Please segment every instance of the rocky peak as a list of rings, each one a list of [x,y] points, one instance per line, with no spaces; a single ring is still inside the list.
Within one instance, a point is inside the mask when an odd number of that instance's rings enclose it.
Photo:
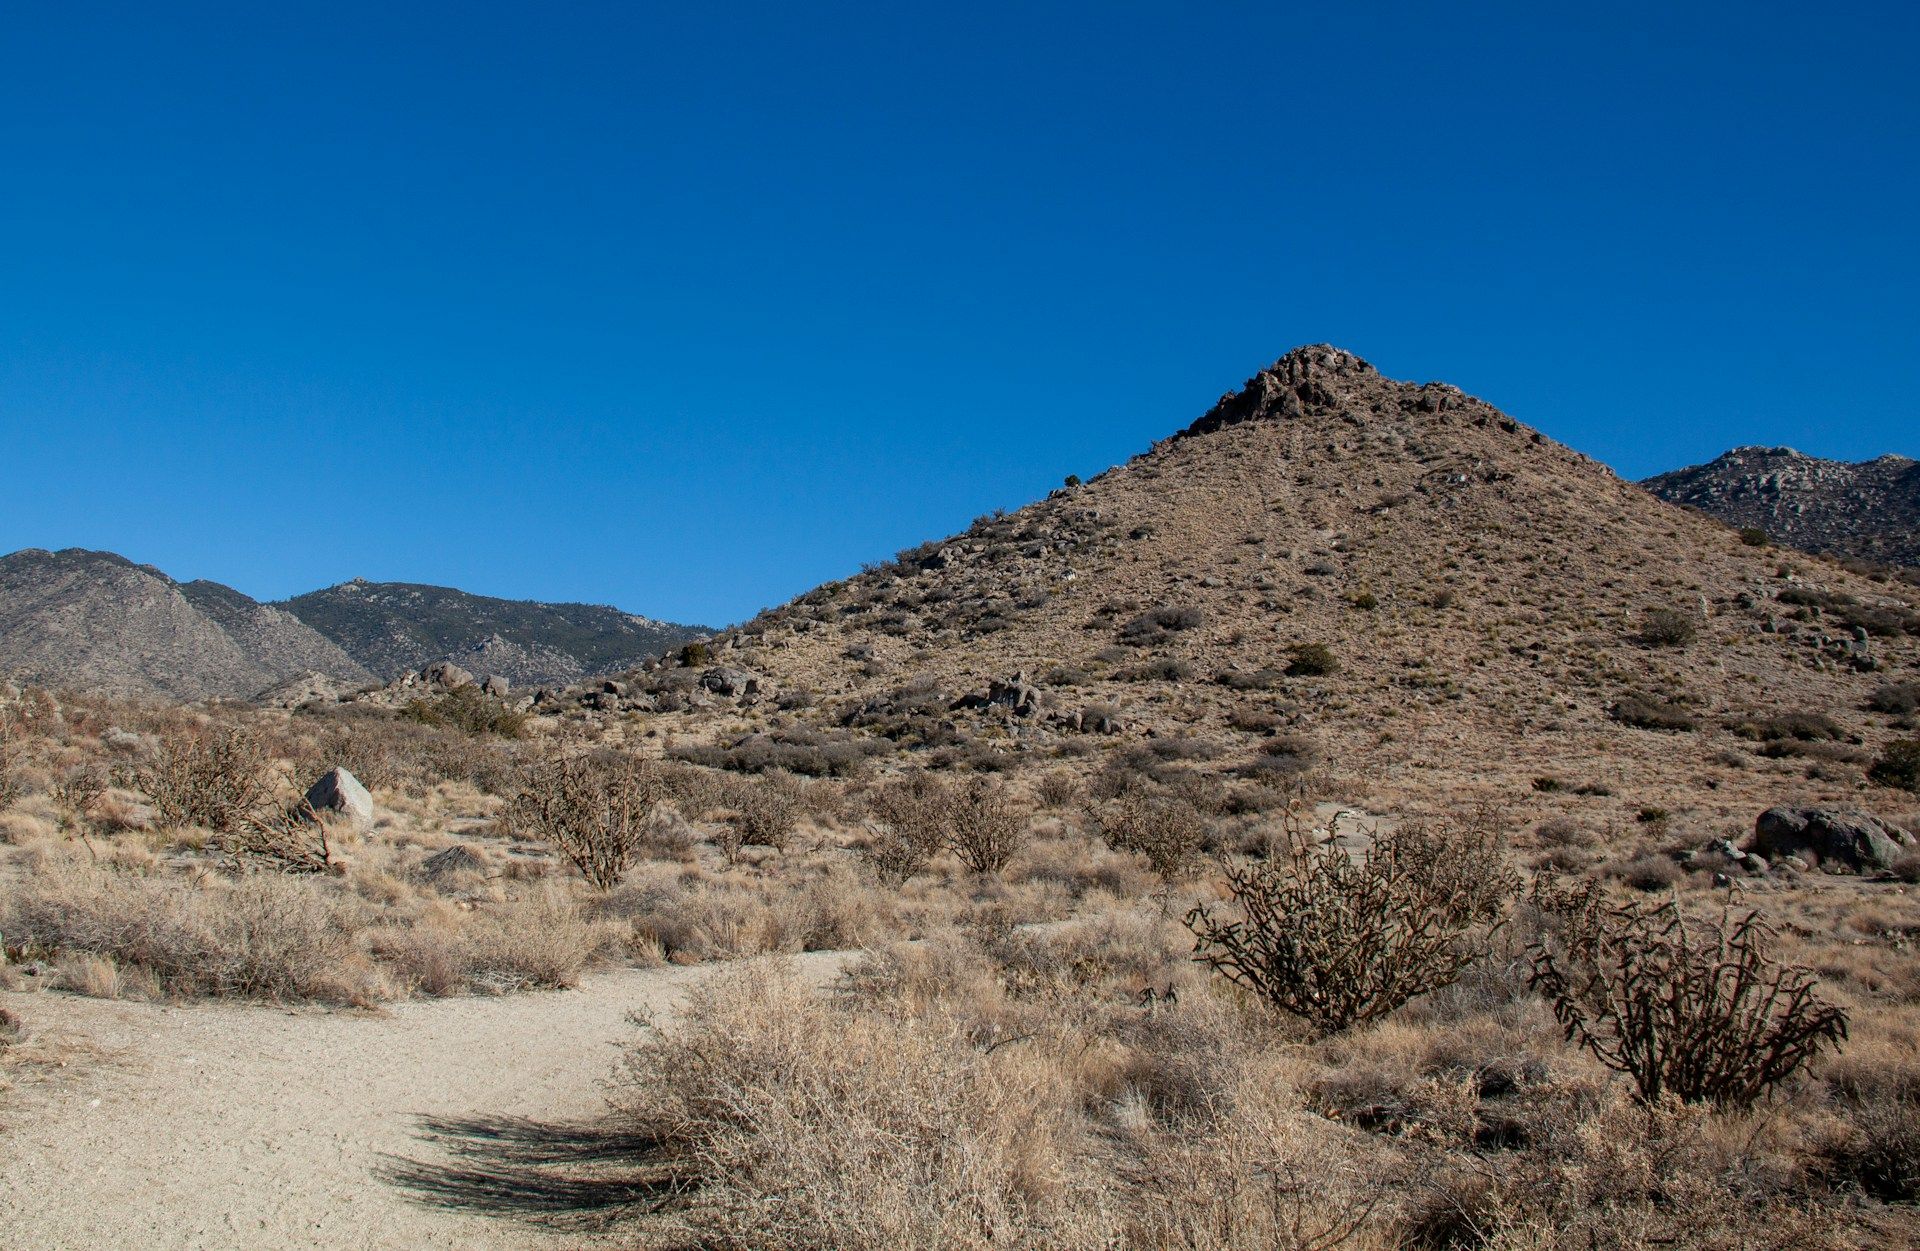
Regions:
[[[1247,421],[1297,418],[1313,410],[1334,407],[1356,383],[1378,382],[1380,375],[1362,358],[1325,343],[1296,348],[1248,380],[1239,391],[1226,394],[1205,414],[1182,433],[1181,437],[1205,434]]]

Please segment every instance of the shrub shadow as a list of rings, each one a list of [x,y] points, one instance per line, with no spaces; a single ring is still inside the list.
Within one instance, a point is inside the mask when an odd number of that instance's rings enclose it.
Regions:
[[[669,1153],[657,1137],[590,1124],[547,1123],[521,1118],[422,1118],[417,1136],[446,1159],[432,1161],[389,1156],[376,1171],[381,1180],[409,1193],[416,1202],[436,1207],[566,1227],[603,1227],[634,1210],[655,1210],[691,1189],[687,1179],[676,1175]]]

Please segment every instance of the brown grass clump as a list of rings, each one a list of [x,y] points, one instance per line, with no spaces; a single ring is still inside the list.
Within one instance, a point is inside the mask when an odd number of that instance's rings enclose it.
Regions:
[[[146,972],[166,994],[359,1001],[368,994],[365,963],[357,954],[350,905],[326,885],[301,878],[259,873],[231,881],[211,877],[195,882],[86,861],[69,853],[44,856],[33,873],[0,906],[8,944],[42,952],[83,953]]]
[[[1032,1245],[1034,1232],[1046,1229],[1045,1245],[1095,1247],[1108,1243],[1098,1177],[1076,1167],[1066,1140],[1073,1132],[1074,1109],[1046,1063],[1029,1049],[981,1050],[957,1021],[839,1012],[774,966],[761,965],[710,982],[691,993],[683,1021],[672,1034],[648,1042],[630,1062],[629,1115],[647,1129],[678,1141],[686,1165],[703,1182],[680,1218],[705,1239],[767,1247],[909,1248]]]

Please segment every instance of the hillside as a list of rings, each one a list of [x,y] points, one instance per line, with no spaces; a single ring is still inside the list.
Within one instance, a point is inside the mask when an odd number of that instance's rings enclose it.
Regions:
[[[372,675],[294,616],[214,582],[177,583],[160,571],[105,551],[28,549],[0,558],[0,672],[18,680],[98,694],[194,700],[215,697],[242,699],[306,672],[321,672],[351,685],[370,681]]]
[[[1811,457],[1787,447],[1740,447],[1707,464],[1685,468],[1646,479],[1642,485],[1664,499],[1698,509],[1738,528],[1755,527],[1777,542],[1811,552],[1920,568],[1920,461],[1893,454],[1855,463]]]
[[[1213,773],[1275,780],[1304,769],[1378,811],[1419,811],[1474,802],[1572,807],[1615,827],[1663,810],[1749,823],[1755,804],[1855,795],[1870,751],[1896,731],[1890,716],[1867,710],[1871,692],[1892,681],[1912,682],[1920,620],[1904,590],[1811,558],[1786,561],[1714,521],[1671,505],[1450,385],[1392,382],[1354,355],[1321,345],[1292,351],[1174,437],[1124,465],[846,581],[824,586],[714,641],[711,660],[762,675],[761,697],[740,699],[682,669],[637,675],[630,693],[583,692],[590,708],[668,712],[645,722],[660,741],[733,743],[752,730],[790,739],[835,729],[993,766],[1091,767],[1135,746]],[[1792,732],[1779,717],[1824,717]],[[1317,645],[1338,671],[1314,671]]]
[[[558,684],[629,668],[649,657],[706,634],[702,628],[656,621],[600,605],[539,603],[480,596],[449,588],[405,583],[375,583],[358,579],[290,599],[279,605],[343,649],[361,665],[387,679],[442,659],[451,659],[477,674],[499,674],[517,685]]]

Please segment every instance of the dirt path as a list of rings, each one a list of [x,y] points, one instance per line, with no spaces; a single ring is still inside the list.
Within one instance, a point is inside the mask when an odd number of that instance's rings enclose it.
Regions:
[[[620,1197],[617,1185],[574,1195],[555,1191],[542,1167],[565,1163],[574,1177],[618,1156],[622,1143],[579,1129],[599,1114],[622,1044],[636,1037],[628,1013],[670,1014],[683,991],[707,969],[623,970],[591,977],[577,990],[506,997],[429,1000],[398,1005],[382,1015],[223,1004],[170,1007],[43,994],[0,994],[33,1031],[11,1090],[0,1101],[0,1246],[9,1251],[80,1249],[348,1248],[354,1249],[590,1247],[597,1243],[590,1211]],[[837,952],[798,957],[803,973],[826,981],[843,959]],[[76,1057],[64,1068],[49,1062],[57,1055]]]

